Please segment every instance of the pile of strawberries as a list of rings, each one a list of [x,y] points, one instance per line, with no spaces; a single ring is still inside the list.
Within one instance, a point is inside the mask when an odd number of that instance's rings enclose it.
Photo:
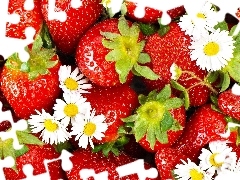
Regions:
[[[25,38],[24,30],[27,26],[36,28],[35,42],[27,47],[30,57],[28,63],[23,63],[16,53],[2,63],[0,83],[1,91],[1,101],[3,105],[3,110],[12,110],[15,122],[21,119],[28,120],[34,113],[44,110],[52,115],[55,100],[64,96],[59,84],[59,70],[62,65],[71,66],[73,70],[77,67],[92,86],[83,95],[95,110],[98,115],[103,114],[108,127],[102,139],[92,139],[96,148],[92,149],[89,145],[86,149],[79,147],[78,143],[73,136],[67,142],[56,144],[48,144],[41,141],[41,134],[33,133],[29,130],[19,135],[20,142],[25,145],[23,149],[16,151],[12,146],[12,141],[0,141],[1,159],[10,155],[17,159],[14,168],[4,168],[5,177],[10,180],[26,178],[21,168],[26,164],[31,164],[34,169],[34,174],[40,174],[46,171],[43,164],[43,159],[52,159],[58,157],[62,149],[68,149],[74,156],[70,158],[73,163],[73,167],[70,171],[64,172],[61,167],[61,161],[49,164],[49,172],[52,180],[63,179],[75,180],[80,179],[79,172],[82,168],[94,169],[97,174],[105,170],[109,172],[108,179],[119,179],[116,167],[141,159],[145,159],[145,168],[155,167],[158,171],[157,179],[166,180],[174,179],[173,171],[176,165],[187,159],[197,163],[201,150],[211,142],[220,140],[227,141],[240,158],[239,135],[239,126],[231,128],[229,136],[221,136],[229,130],[228,123],[234,123],[240,125],[240,92],[233,92],[232,87],[240,82],[240,47],[240,35],[235,37],[236,52],[235,61],[226,68],[216,71],[208,71],[199,67],[190,57],[191,37],[183,32],[178,24],[180,17],[186,13],[183,6],[167,11],[173,21],[168,25],[162,25],[160,21],[163,12],[146,7],[146,15],[140,19],[133,14],[136,7],[134,3],[126,1],[121,12],[112,15],[100,0],[83,0],[81,7],[75,9],[70,6],[71,0],[56,0],[56,7],[67,13],[67,19],[63,22],[56,20],[48,20],[48,0],[36,0],[32,11],[24,10],[24,0],[9,0],[9,14],[14,12],[20,15],[21,19],[20,24],[7,24],[7,37]],[[227,16],[221,28],[226,28],[230,31],[239,21],[231,16]],[[7,120],[0,124],[1,131],[5,131],[12,126]],[[122,177],[121,179],[138,179],[137,174]],[[173,66],[177,66],[175,77],[172,70]]]

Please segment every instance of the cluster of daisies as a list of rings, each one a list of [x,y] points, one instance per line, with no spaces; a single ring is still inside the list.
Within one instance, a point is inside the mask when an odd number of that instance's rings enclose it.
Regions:
[[[43,142],[52,144],[56,144],[63,143],[73,136],[75,136],[75,140],[78,141],[78,145],[83,148],[87,148],[88,144],[94,149],[94,145],[92,139],[94,138],[100,141],[104,136],[104,132],[107,130],[108,126],[105,122],[105,116],[101,114],[96,116],[96,111],[92,108],[90,103],[81,95],[84,93],[89,93],[88,91],[92,86],[88,83],[88,79],[84,77],[84,75],[80,73],[79,69],[77,67],[73,72],[70,66],[64,65],[60,67],[58,74],[59,74],[59,85],[63,92],[63,99],[56,99],[53,109],[54,111],[53,115],[49,114],[43,108],[42,112],[36,111],[37,115],[31,115],[29,120],[28,120],[32,133],[41,133],[40,136]]]
[[[199,157],[200,163],[199,161],[199,165],[196,164],[189,159],[188,158],[186,162],[182,160],[182,164],[180,164],[176,165],[176,169],[173,171],[176,176],[176,179],[181,180],[190,180],[188,179],[197,180],[224,180],[228,179],[235,180],[239,179],[240,175],[240,159],[237,159],[237,157],[236,152],[233,152],[231,147],[228,146],[228,142],[224,141],[216,141],[209,143],[209,149],[203,148]]]
[[[208,71],[215,71],[220,70],[227,65],[229,61],[233,58],[233,53],[235,50],[234,42],[235,42],[233,37],[228,30],[221,29],[221,25],[222,19],[218,12],[211,3],[207,1],[203,1],[203,5],[200,10],[200,11],[184,15],[180,19],[179,25],[182,31],[184,31],[187,36],[188,34],[191,38],[191,45],[189,46],[190,52],[190,56],[193,61],[196,61],[196,63],[201,69],[205,69]]]

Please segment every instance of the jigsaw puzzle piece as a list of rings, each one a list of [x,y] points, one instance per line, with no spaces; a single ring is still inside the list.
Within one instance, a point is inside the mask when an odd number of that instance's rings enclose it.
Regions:
[[[33,175],[33,169],[32,165],[28,164],[26,164],[25,166],[24,164],[22,171],[23,169],[23,171],[26,176],[27,177],[21,180],[50,180],[50,175],[48,170],[44,173],[36,175]]]
[[[9,156],[5,158],[3,159],[4,160],[0,159],[0,178],[1,180],[5,180],[6,179],[3,171],[3,168],[10,168],[14,166],[15,162],[13,158],[14,157]]]

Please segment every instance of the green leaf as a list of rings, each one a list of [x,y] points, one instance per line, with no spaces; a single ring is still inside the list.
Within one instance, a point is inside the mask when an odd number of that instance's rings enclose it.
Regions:
[[[156,99],[160,102],[164,102],[171,97],[171,89],[170,84],[167,84],[157,95]]]
[[[218,98],[215,94],[211,94],[210,97],[212,103],[216,106],[218,106]]]
[[[141,105],[143,104],[147,101],[148,97],[142,94],[141,94],[138,96],[138,100]]]
[[[118,25],[118,29],[121,35],[125,36],[129,36],[130,30],[127,20],[123,17],[125,16],[121,16],[119,19]]]
[[[109,61],[115,61],[119,60],[119,56],[121,59],[122,55],[121,50],[117,49],[113,49],[115,50],[111,50],[105,57],[106,60]]]
[[[29,148],[25,145],[23,145],[23,147],[21,149],[17,150],[15,150],[15,156],[17,157],[21,156],[27,152],[28,152]]]
[[[220,92],[222,92],[226,90],[226,88],[227,90],[230,84],[230,77],[228,73],[223,73],[222,81],[221,88]]]
[[[135,21],[135,24],[134,22],[130,28],[130,31],[128,35],[128,36],[133,37],[134,37],[138,38],[139,36],[140,30],[137,23]]]
[[[219,72],[217,71],[212,71],[214,72],[209,72],[206,78],[206,81],[209,83],[213,83],[217,80],[219,76]]]
[[[148,23],[150,24],[139,23],[139,25],[140,29],[143,34],[148,36],[153,34],[160,28],[155,25],[156,24]]]
[[[141,66],[137,64],[134,64],[134,68],[136,71],[137,72],[142,76],[148,79],[153,80],[157,80],[159,77],[159,75],[155,74],[149,67],[145,66]]]
[[[128,75],[130,71],[131,70],[133,65],[132,65],[130,60],[126,59],[124,59],[116,61],[115,67],[116,71],[119,75],[119,78],[121,83],[125,83]]]
[[[120,37],[121,35],[117,33],[105,32],[100,31],[100,34],[106,38],[106,39],[113,40],[116,38]]]
[[[29,66],[27,62],[25,62],[21,64],[21,69],[19,69],[23,72],[29,72],[30,70]]]
[[[220,29],[220,31],[224,31],[222,30],[228,31],[228,26],[226,22],[225,21],[221,21],[223,22],[220,22],[214,26],[214,29],[217,29],[215,30]]]
[[[16,133],[18,140],[20,144],[30,144],[39,145],[41,146],[45,144],[35,136],[31,134],[27,131],[16,131]]]
[[[126,15],[127,11],[127,8],[125,2],[124,2],[121,7],[121,13],[122,15]]]
[[[6,158],[6,157],[10,156],[14,159],[15,163],[14,161],[14,166],[12,168],[15,172],[19,172],[17,170],[16,164],[15,161],[16,163],[16,158],[15,149],[13,147],[13,139],[11,138],[4,141],[1,141],[2,145],[2,153],[3,157],[1,158]]]
[[[46,65],[46,67],[49,68],[47,69],[52,68],[56,65],[57,65],[58,61],[48,61]]]
[[[150,56],[146,53],[140,53],[138,60],[139,63],[144,64],[150,62],[151,62],[151,60]]]
[[[131,115],[125,118],[121,118],[122,121],[125,122],[135,122],[137,120],[138,116],[137,114],[132,114],[134,115]]]
[[[150,148],[153,149],[154,149],[155,143],[156,143],[155,130],[154,126],[156,125],[153,125],[149,126],[149,127],[147,131],[146,138],[147,140],[150,144]]]
[[[172,116],[169,111],[165,111],[162,119],[160,123],[161,131],[164,132],[168,130],[172,127],[174,120]]]
[[[40,35],[37,35],[36,38],[33,43],[32,48],[32,52],[34,53],[38,53],[41,49],[43,47],[43,43],[42,39]]]
[[[172,127],[171,126],[170,130],[175,131],[183,130],[183,128],[178,121],[174,119]]]
[[[159,137],[157,138],[159,142],[163,144],[167,144],[168,142],[168,136],[167,131],[161,132],[160,130],[159,135]]]
[[[169,29],[170,31],[170,26],[168,25],[162,25],[161,22],[161,17],[160,19],[159,17],[158,22],[160,26],[160,30],[159,28],[158,33],[160,36],[163,36],[168,33]]]
[[[66,141],[61,143],[55,144],[54,143],[54,147],[56,151],[56,152],[61,153],[63,149],[64,150],[71,150],[72,148],[72,146],[70,142],[68,141]]]
[[[40,35],[42,39],[43,43],[43,47],[48,49],[52,49],[54,47],[54,43],[53,42],[47,26],[45,22],[42,27]]]
[[[105,143],[103,148],[102,151],[105,157],[106,156],[107,157],[112,148],[114,144],[115,143]]]
[[[165,108],[168,110],[179,108],[183,105],[183,100],[179,98],[175,97],[173,98],[167,99],[164,103]]]
[[[240,75],[239,71],[240,67],[240,58],[239,60],[237,56],[235,56],[235,57],[231,59],[231,60],[226,67],[227,71],[228,71],[230,76],[237,82],[239,83],[240,81]]]
[[[139,120],[135,122],[134,130],[136,142],[137,142],[143,138],[146,133],[148,128],[148,124],[147,121],[141,120]]]
[[[171,86],[176,89],[180,91],[182,91],[182,92],[184,99],[184,104],[186,111],[190,106],[190,102],[189,95],[186,88],[184,87],[176,81],[172,80],[171,81]]]
[[[111,41],[104,39],[102,41],[103,46],[109,49],[115,49],[119,48],[119,46],[118,42],[114,41]]]

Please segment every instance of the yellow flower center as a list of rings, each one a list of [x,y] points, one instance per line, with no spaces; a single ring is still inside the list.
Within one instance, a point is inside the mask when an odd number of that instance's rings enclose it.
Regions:
[[[199,18],[204,19],[207,17],[202,13],[197,13],[197,15],[195,15]]]
[[[50,119],[45,119],[44,123],[45,129],[46,129],[51,132],[53,132],[57,130],[58,129],[58,125]]]
[[[204,178],[204,177],[203,173],[202,173],[195,169],[191,169],[190,172],[190,174],[191,180],[203,180]]]
[[[210,42],[205,45],[203,50],[206,55],[209,56],[213,56],[217,54],[218,54],[218,53],[220,50],[219,44],[215,42]]]
[[[74,104],[70,104],[72,103],[68,104],[64,107],[64,113],[69,117],[73,117],[77,115],[78,113],[78,106]]]
[[[84,131],[83,131],[85,135],[90,136],[96,131],[96,125],[94,123],[90,122],[88,123],[84,126]]]
[[[212,165],[216,167],[221,167],[223,163],[224,162],[216,162],[215,157],[216,159],[216,156],[220,153],[215,153],[211,155],[209,160],[211,164]]]
[[[111,2],[111,0],[102,0],[102,4],[104,4],[109,5]]]
[[[71,78],[67,78],[64,83],[67,88],[71,90],[76,90],[78,88],[78,84],[75,80]]]

